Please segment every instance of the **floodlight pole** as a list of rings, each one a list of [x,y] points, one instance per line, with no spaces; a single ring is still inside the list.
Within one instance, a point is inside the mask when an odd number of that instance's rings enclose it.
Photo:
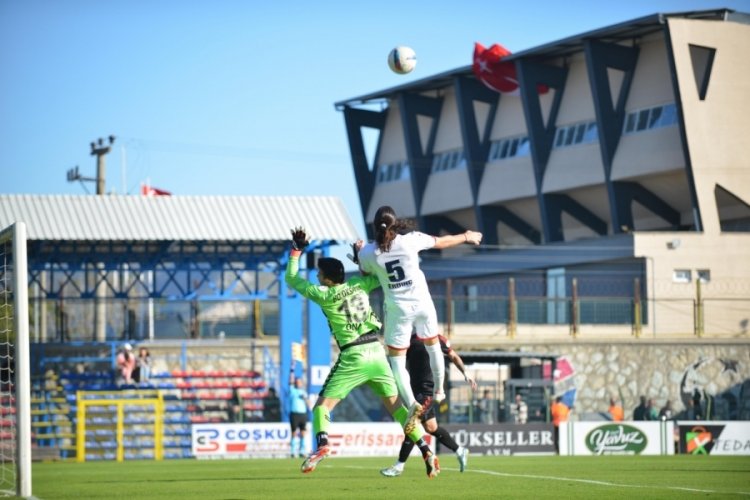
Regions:
[[[97,184],[96,195],[105,195],[106,167],[106,155],[111,151],[111,147],[114,141],[115,137],[111,135],[109,137],[109,144],[105,145],[103,139],[99,138],[97,143],[91,142],[91,156],[97,156],[97,171],[96,180]]]

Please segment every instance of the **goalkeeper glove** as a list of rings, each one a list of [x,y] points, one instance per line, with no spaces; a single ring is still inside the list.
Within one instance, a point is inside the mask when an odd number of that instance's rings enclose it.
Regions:
[[[352,254],[347,254],[347,256],[353,263],[358,264],[359,262],[358,254],[359,252],[359,248],[357,243],[352,243],[351,246],[352,250]]]
[[[291,230],[292,238],[292,246],[294,250],[302,251],[306,247],[309,245],[309,240],[303,227],[299,227]]]

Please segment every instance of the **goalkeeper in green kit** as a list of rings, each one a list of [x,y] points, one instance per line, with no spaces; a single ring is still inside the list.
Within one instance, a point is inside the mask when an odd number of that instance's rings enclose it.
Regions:
[[[370,306],[368,293],[380,285],[376,276],[355,276],[344,282],[344,268],[342,262],[333,258],[319,258],[318,263],[318,286],[298,276],[300,254],[309,243],[304,228],[292,229],[292,248],[285,276],[286,283],[302,295],[320,306],[327,319],[332,333],[341,351],[324,384],[313,410],[313,423],[317,430],[316,439],[317,449],[308,456],[301,466],[302,473],[312,472],[320,461],[330,454],[327,432],[330,424],[330,411],[356,387],[366,383],[378,395],[393,418],[403,426],[405,434],[417,444],[424,458],[428,477],[434,478],[440,472],[438,459],[423,439],[423,432],[418,423],[420,415],[416,413],[410,415],[399,397],[395,381],[383,347],[377,335],[382,325]]]

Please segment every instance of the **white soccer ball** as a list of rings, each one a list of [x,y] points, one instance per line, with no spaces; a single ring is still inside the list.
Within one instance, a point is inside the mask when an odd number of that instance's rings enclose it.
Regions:
[[[406,46],[398,46],[391,50],[388,56],[388,65],[392,71],[398,74],[406,74],[411,72],[415,68],[417,61],[414,50]]]

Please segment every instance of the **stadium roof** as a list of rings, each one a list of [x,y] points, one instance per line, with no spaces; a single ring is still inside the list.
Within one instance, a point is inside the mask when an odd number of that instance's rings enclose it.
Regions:
[[[154,197],[125,195],[18,195],[0,194],[0,230],[22,220],[27,226],[28,239],[32,241],[225,241],[229,242],[250,241],[287,241],[290,237],[290,229],[302,225],[314,240],[355,241],[359,236],[340,198],[329,196],[161,196]]]
[[[750,15],[725,8],[720,9],[671,13],[654,14],[576,35],[526,50],[513,53],[505,59],[509,61],[521,58],[547,58],[562,57],[583,51],[584,40],[596,39],[603,42],[616,43],[641,37],[662,29],[668,18],[680,18],[750,23]],[[412,82],[335,103],[336,110],[348,106],[356,106],[385,100],[401,92],[423,92],[440,89],[452,85],[456,76],[473,76],[472,66],[468,65]],[[467,60],[472,48],[468,47]]]

